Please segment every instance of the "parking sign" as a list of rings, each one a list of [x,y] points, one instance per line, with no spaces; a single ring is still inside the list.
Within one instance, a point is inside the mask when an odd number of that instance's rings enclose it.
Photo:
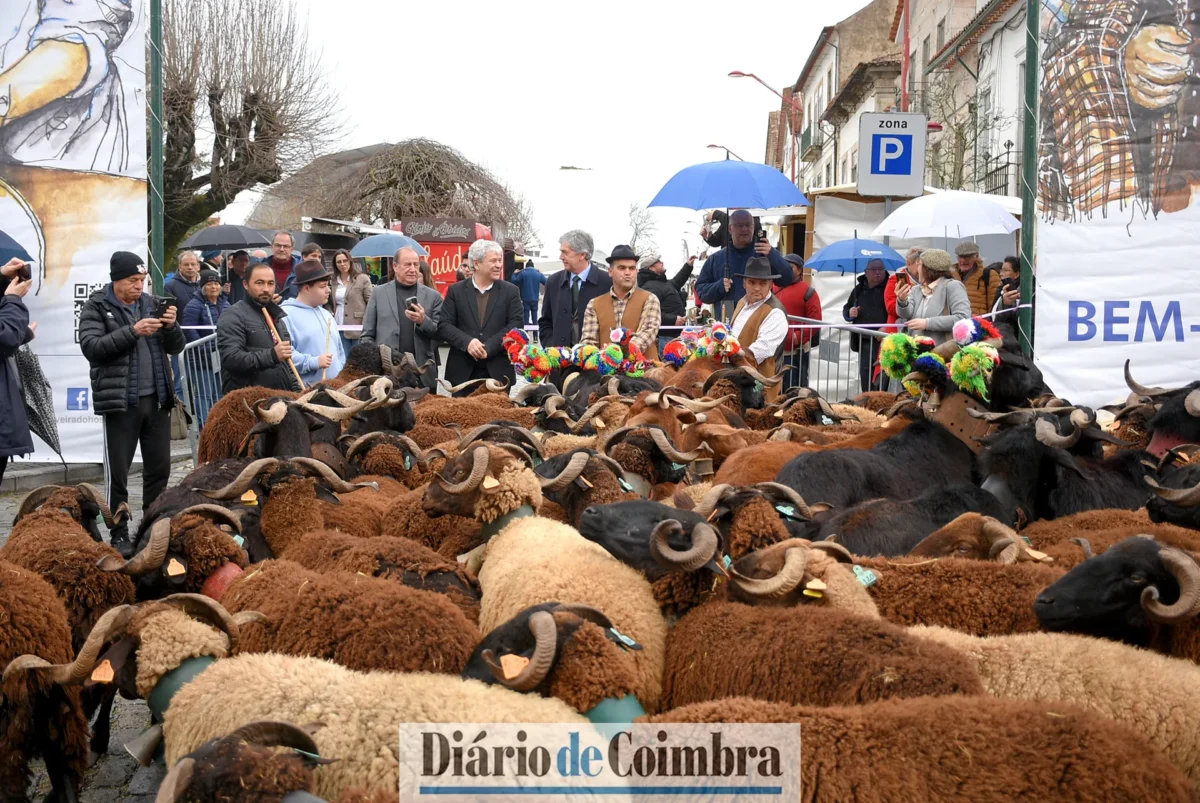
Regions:
[[[925,115],[913,113],[865,113],[860,116],[859,139],[858,194],[868,196],[917,197],[924,193],[924,184],[927,120]]]

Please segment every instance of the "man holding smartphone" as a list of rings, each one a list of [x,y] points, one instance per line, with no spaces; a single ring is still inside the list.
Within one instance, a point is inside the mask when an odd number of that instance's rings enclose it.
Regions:
[[[714,305],[718,318],[727,321],[731,319],[734,306],[745,296],[745,288],[739,276],[744,274],[747,262],[754,257],[766,257],[773,272],[781,277],[776,283],[781,287],[794,283],[793,271],[778,250],[769,245],[764,231],[756,231],[754,218],[749,211],[742,209],[733,212],[729,218],[730,243],[706,259],[696,283],[701,302]]]
[[[140,443],[143,461],[143,510],[149,507],[168,484],[171,465],[171,414],[176,402],[170,356],[182,353],[187,339],[176,324],[177,308],[143,292],[147,271],[141,256],[118,250],[110,259],[110,284],[93,294],[81,309],[79,324],[79,344],[90,365],[93,409],[104,421],[106,496],[112,511],[128,500],[127,479],[135,452]],[[128,559],[135,549],[126,522],[110,530],[111,545]]]
[[[362,335],[360,341],[389,346],[396,355],[397,363],[402,353],[410,354],[418,366],[430,359],[436,359],[436,338],[443,302],[442,297],[437,290],[420,283],[420,256],[412,247],[401,247],[393,258],[393,280],[377,287],[369,299],[363,321]],[[419,378],[423,385],[436,392],[436,371],[427,371]]]

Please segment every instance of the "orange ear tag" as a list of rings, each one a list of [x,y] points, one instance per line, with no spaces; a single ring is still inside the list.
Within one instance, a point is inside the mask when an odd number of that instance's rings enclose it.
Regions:
[[[500,663],[506,680],[511,680],[517,677],[525,668],[530,663],[530,659],[523,656],[512,654],[506,654],[501,657]]]
[[[257,494],[252,490],[247,490],[240,498],[241,503],[248,506],[257,506]]]
[[[109,660],[105,659],[99,665],[95,667],[91,674],[90,679],[97,683],[111,683],[114,677],[114,671]]]
[[[167,565],[167,576],[174,577],[187,573],[184,565],[174,558],[172,558]]]

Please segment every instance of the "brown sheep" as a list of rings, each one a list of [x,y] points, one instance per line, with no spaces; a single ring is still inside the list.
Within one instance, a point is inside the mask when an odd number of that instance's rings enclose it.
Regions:
[[[450,424],[455,424],[467,430],[498,420],[511,421],[527,429],[535,426],[534,413],[528,409],[511,406],[507,409],[498,409],[496,405],[478,402],[468,399],[457,399],[429,402],[442,397],[428,396],[414,407],[417,425],[425,424],[440,427],[446,427]]]
[[[23,499],[13,522],[14,527],[26,517],[41,511],[59,510],[69,516],[82,527],[95,542],[102,542],[96,519],[100,516],[110,530],[120,524],[128,522],[130,512],[127,503],[122,503],[114,514],[110,509],[101,491],[89,483],[81,483],[74,486],[45,485],[33,490]]]
[[[220,602],[229,612],[256,611],[266,616],[267,622],[244,625],[241,632],[243,650],[251,652],[271,652],[328,659],[350,669],[450,673],[461,672],[479,638],[479,630],[454,603],[441,594],[417,590],[383,579],[345,572],[323,574],[289,561],[276,560],[255,564],[224,593]]]
[[[772,609],[727,602],[710,602],[695,608],[677,622],[667,637],[663,708],[675,708],[692,703],[740,696],[801,705],[852,705],[893,698],[953,694],[982,694],[985,689],[971,662],[955,650],[912,636],[894,624],[864,619],[842,611],[819,607]]]
[[[346,450],[346,462],[350,465],[353,474],[381,475],[393,478],[408,488],[416,488],[429,482],[429,462],[420,446],[407,436],[389,432],[374,432],[355,439]]]
[[[44,758],[53,788],[52,798],[63,800],[77,800],[79,782],[88,766],[89,750],[88,722],[82,707],[79,688],[59,686],[58,678],[74,675],[72,639],[67,612],[52,586],[35,573],[0,560],[0,666],[5,667],[0,686],[0,800],[23,801],[31,779],[29,762],[39,755]],[[71,671],[62,673],[40,668],[43,664],[19,657],[37,653],[55,664],[66,664]],[[87,645],[98,652],[100,644]],[[83,667],[84,678],[92,667]]]
[[[319,572],[347,572],[388,579],[416,589],[443,594],[458,606],[469,620],[478,622],[479,608],[477,583],[454,561],[448,560],[417,542],[406,538],[386,537],[363,539],[333,531],[319,531],[306,534],[288,553],[287,559]]]
[[[625,474],[620,465],[610,458],[600,455],[589,449],[581,449],[557,455],[543,462],[535,471],[541,476],[558,476],[558,481],[542,488],[546,502],[539,511],[539,515],[578,527],[584,508],[639,498],[632,490],[627,490],[620,484]],[[551,505],[560,506],[564,515],[557,519],[547,507]]]
[[[1113,529],[1118,527],[1147,528],[1155,526],[1149,518],[1146,507],[1135,510],[1096,509],[1054,519],[1038,520],[1021,529],[1021,534],[1029,538],[1032,546],[1037,549],[1042,549],[1092,531]]]
[[[894,801],[1006,803],[1018,798],[1044,802],[1119,800],[1194,801],[1194,790],[1188,778],[1140,736],[1121,725],[1071,705],[1041,701],[1034,703],[957,695],[896,700],[839,707],[804,707],[739,698],[699,703],[645,718],[649,723],[797,723],[802,737],[802,758],[786,756],[782,760],[799,768],[805,803],[843,803],[847,801]]]
[[[428,486],[423,486],[398,497],[392,503],[384,517],[383,535],[410,539],[444,555],[440,549],[444,543],[478,545],[481,541],[479,522],[472,518],[450,515],[433,518],[428,517],[423,508],[423,502]]]
[[[429,449],[445,443],[455,443],[457,436],[454,430],[443,426],[422,423],[418,421],[415,427],[406,434],[423,449]]]
[[[250,431],[258,421],[251,409],[257,402],[271,398],[296,399],[300,394],[288,391],[280,391],[259,387],[249,387],[232,391],[223,395],[210,409],[206,425],[201,432],[198,447],[197,460],[202,464],[226,458],[236,458]]]

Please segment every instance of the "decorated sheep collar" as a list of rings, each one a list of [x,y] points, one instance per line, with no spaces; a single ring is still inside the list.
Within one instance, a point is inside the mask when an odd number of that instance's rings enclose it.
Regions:
[[[207,656],[187,658],[175,669],[162,676],[146,699],[153,721],[161,722],[175,694],[185,685],[191,681],[215,662],[215,658]]]
[[[497,534],[509,524],[519,519],[536,516],[536,512],[530,504],[524,504],[509,512],[492,522],[487,522],[482,524],[481,533],[485,540],[488,540]]]

